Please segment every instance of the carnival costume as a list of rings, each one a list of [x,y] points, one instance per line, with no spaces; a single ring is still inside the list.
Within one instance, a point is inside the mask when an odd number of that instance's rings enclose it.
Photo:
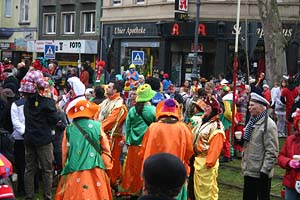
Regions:
[[[140,154],[144,161],[150,156],[156,153],[164,152],[172,154],[178,157],[183,163],[186,167],[186,168],[189,175],[189,165],[188,167],[189,160],[193,153],[192,144],[192,135],[191,131],[185,123],[181,120],[179,104],[175,100],[171,99],[166,100],[162,101],[157,105],[156,114],[157,122],[151,124],[144,136],[141,149]],[[187,199],[186,185],[183,190],[177,199]]]
[[[155,122],[156,118],[155,107],[151,105],[149,101],[154,97],[155,93],[151,88],[150,84],[145,84],[138,87],[137,93],[137,99],[136,97],[137,104],[141,103],[144,104],[143,107],[142,113],[138,113],[135,105],[129,111],[128,115],[126,119],[126,143],[128,146],[128,150],[123,179],[122,180],[122,188],[126,191],[133,193],[139,192],[142,188],[143,181],[140,177],[141,173],[140,170],[142,166],[142,159],[137,155],[140,150],[144,134],[151,123]]]
[[[112,168],[112,161],[110,153],[109,143],[105,133],[101,131],[101,126],[100,122],[89,119],[97,112],[98,106],[86,100],[74,99],[77,103],[69,109],[68,116],[69,118],[73,119],[73,123],[68,126],[65,132],[62,144],[63,158],[63,168],[55,197],[55,200],[70,199],[76,200],[89,199],[112,199],[112,197],[109,179],[105,171]],[[88,141],[80,129],[74,124],[75,122],[83,129],[88,136],[97,146],[98,150],[94,147],[90,141]],[[99,154],[100,150],[103,154]]]
[[[230,90],[230,87],[225,85],[222,89],[225,94],[222,98],[223,104],[224,104],[224,108],[223,113],[219,116],[221,121],[224,126],[225,133],[226,139],[223,146],[223,161],[230,161],[231,157],[233,157],[234,153],[231,143],[232,133],[231,129],[232,125],[232,115],[234,115],[236,114],[232,112],[233,108],[233,94]],[[236,108],[235,111],[237,110]]]
[[[122,174],[122,167],[119,159],[121,154],[122,148],[117,145],[123,140],[122,130],[122,126],[125,121],[128,112],[126,107],[120,94],[121,93],[117,93],[111,96],[106,99],[99,105],[99,109],[97,114],[95,115],[97,120],[101,122],[102,128],[107,135],[109,139],[112,156],[114,159],[114,164],[112,169],[108,171],[108,172],[112,185],[115,185]]]
[[[95,82],[95,86],[101,85],[105,84],[105,72],[106,74],[105,68],[106,64],[105,61],[99,60],[101,61],[97,61],[96,64]]]
[[[132,63],[129,67],[129,69],[126,73],[126,80],[127,80],[125,83],[126,86],[126,83],[127,82],[129,82],[130,86],[130,88],[131,90],[134,86],[136,81],[137,83],[139,78],[139,74],[136,70],[136,66],[133,64]]]
[[[194,166],[195,170],[193,178],[194,178],[194,186],[195,198],[198,200],[209,200],[207,199],[218,200],[218,192],[217,179],[218,173],[219,163],[218,159],[222,149],[223,143],[225,141],[225,137],[224,128],[221,122],[218,118],[219,104],[214,97],[206,97],[204,102],[212,107],[212,114],[204,117],[202,123],[200,123],[194,128],[193,132],[194,136],[193,145],[195,155],[195,159]]]

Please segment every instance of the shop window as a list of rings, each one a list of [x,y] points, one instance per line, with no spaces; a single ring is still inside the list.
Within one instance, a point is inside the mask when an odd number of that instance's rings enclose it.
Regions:
[[[20,21],[21,23],[25,23],[29,22],[29,0],[21,0],[21,4],[20,8],[21,6],[20,13]]]
[[[122,4],[122,0],[113,0],[112,4],[113,2],[113,6],[118,6]]]
[[[73,13],[64,13],[62,14],[63,18],[62,16],[63,22],[63,28],[64,34],[74,34],[75,18],[75,14]]]
[[[55,34],[56,32],[56,15],[54,14],[46,14],[44,15],[44,19],[45,33],[48,34]]]
[[[82,17],[83,25],[82,23],[83,27],[83,32],[86,33],[95,33],[95,11],[91,12],[83,12]]]
[[[129,66],[132,62],[132,52],[135,51],[144,51],[144,64],[142,65],[136,65],[136,69],[139,73],[145,75],[143,76],[152,75],[154,70],[159,69],[159,43],[157,42],[123,42],[125,43],[121,43],[121,47],[120,52],[121,53],[120,60],[120,65],[123,66],[122,70],[128,70]]]
[[[5,0],[5,17],[11,17],[12,15],[12,4],[11,0]]]

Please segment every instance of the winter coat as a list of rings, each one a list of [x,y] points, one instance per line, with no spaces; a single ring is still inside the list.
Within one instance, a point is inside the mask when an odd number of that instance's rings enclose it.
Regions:
[[[254,124],[251,137],[249,142],[247,141],[244,142],[244,152],[241,164],[242,166],[242,172],[244,176],[249,176],[255,178],[260,178],[260,172],[267,174],[271,178],[274,174],[274,165],[276,164],[276,160],[278,155],[278,151],[279,146],[278,139],[277,127],[274,121],[268,116],[266,132],[265,129],[265,117],[263,117]]]
[[[300,173],[300,169],[294,169],[288,166],[289,161],[293,158],[293,155],[300,155],[300,133],[298,132],[294,135],[292,135],[288,137],[287,138],[284,145],[280,151],[278,158],[278,165],[284,169],[286,169],[286,172],[282,181],[283,185],[291,189],[294,189],[294,176],[295,178],[297,172]]]
[[[58,115],[54,100],[46,97],[43,97],[37,94],[33,94],[33,95],[28,97],[24,105],[25,126],[24,143],[28,145],[44,145],[48,144],[52,142],[52,136],[51,132],[55,127],[56,124],[59,120],[59,115]]]

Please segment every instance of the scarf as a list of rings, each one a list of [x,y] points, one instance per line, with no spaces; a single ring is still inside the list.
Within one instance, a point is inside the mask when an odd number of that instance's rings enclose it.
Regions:
[[[267,112],[267,110],[264,111],[257,116],[255,117],[251,116],[248,123],[247,124],[245,129],[244,140],[249,141],[250,141],[250,138],[252,134],[253,126],[255,123],[261,119],[266,116]]]

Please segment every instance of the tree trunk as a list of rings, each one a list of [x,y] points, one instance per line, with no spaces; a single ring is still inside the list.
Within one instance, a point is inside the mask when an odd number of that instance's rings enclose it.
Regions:
[[[282,75],[287,73],[286,59],[285,48],[284,50],[285,44],[285,40],[282,33],[282,26],[281,22],[278,8],[276,0],[258,0],[258,5],[259,13],[262,21],[262,25],[264,32],[265,55],[266,65],[266,79],[269,85],[273,86],[274,82],[282,80]]]

